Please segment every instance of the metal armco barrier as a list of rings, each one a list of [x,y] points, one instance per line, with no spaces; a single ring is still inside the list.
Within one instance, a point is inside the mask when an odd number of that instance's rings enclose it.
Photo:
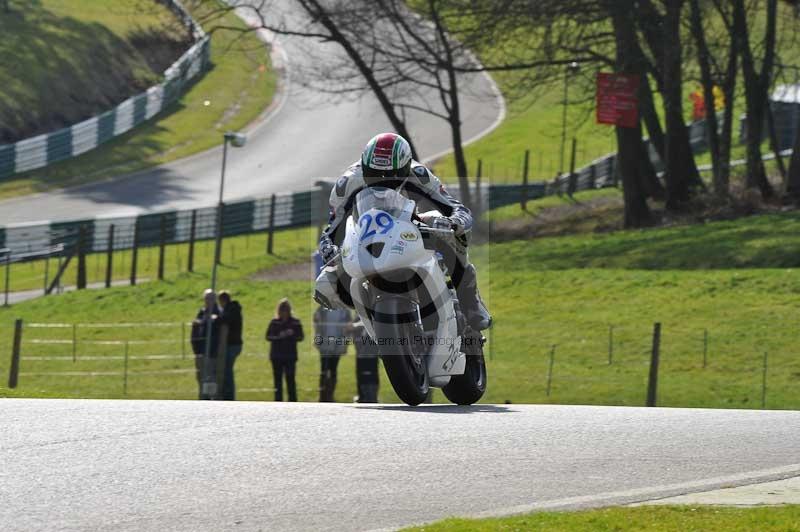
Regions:
[[[157,212],[128,217],[87,219],[61,222],[26,223],[0,227],[0,248],[8,248],[14,256],[39,252],[61,244],[65,256],[76,250],[83,227],[83,253],[107,253],[111,250],[132,249],[135,237],[141,247],[161,245],[162,239],[165,244],[189,242],[194,231],[194,240],[214,239],[216,228],[216,206],[191,210]],[[326,189],[316,188],[310,190],[251,199],[246,199],[225,203],[223,207],[223,236],[227,237],[268,231],[271,223],[273,228],[285,228],[309,226],[324,223],[328,210]],[[518,202],[523,190],[523,185],[482,185],[474,199],[480,211]],[[547,187],[544,183],[532,183],[527,186],[526,197],[531,200],[544,197]],[[613,181],[605,174],[601,174],[596,181],[597,188]],[[450,191],[458,197],[458,187],[451,186]]]
[[[195,42],[185,53],[164,72],[164,81],[142,93],[129,98],[107,112],[60,130],[25,139],[13,144],[0,145],[0,180],[17,174],[44,167],[55,162],[71,158],[89,151],[106,142],[128,131],[159,113],[180,96],[192,80],[207,70],[210,60],[210,38],[192,18],[178,0],[163,1],[192,31]]]

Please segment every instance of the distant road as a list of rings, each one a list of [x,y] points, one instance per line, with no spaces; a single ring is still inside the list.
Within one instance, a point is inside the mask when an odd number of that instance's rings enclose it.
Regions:
[[[284,92],[277,95],[272,110],[250,127],[247,147],[229,152],[224,198],[229,199],[310,188],[319,177],[336,175],[358,158],[362,148],[373,134],[392,129],[376,99],[371,94],[357,101],[334,103],[326,102],[327,97],[291,82],[292,66],[307,59],[300,49],[299,38],[282,37],[274,52],[274,64],[286,63],[289,74]],[[217,202],[221,161],[221,147],[194,156],[115,180],[24,197],[0,201],[0,225],[49,219],[53,221],[100,216],[128,215],[136,213],[213,205]],[[470,139],[492,127],[503,113],[503,103],[489,77],[484,75],[472,75],[463,79],[463,138]],[[423,159],[451,147],[449,127],[442,119],[411,111],[408,115],[411,133]],[[319,45],[318,55],[341,53],[336,44]]]
[[[562,406],[482,405],[466,407],[439,405],[414,408],[384,405],[0,399],[0,522],[4,531],[59,530],[105,531],[298,530],[365,530],[393,528],[452,516],[489,515],[557,508],[576,508],[632,502],[714,488],[800,475],[800,412],[663,409]]]

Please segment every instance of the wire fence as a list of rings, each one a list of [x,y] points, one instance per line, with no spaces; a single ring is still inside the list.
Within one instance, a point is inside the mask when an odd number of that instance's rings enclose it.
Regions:
[[[491,399],[498,402],[569,403],[646,406],[651,392],[654,406],[736,408],[800,408],[800,360],[781,346],[741,340],[746,335],[678,325],[660,326],[657,340],[652,329],[641,324],[592,327],[565,339],[563,332],[534,329],[536,341],[524,347],[524,353],[514,351],[520,345],[513,337],[505,337],[496,327],[489,331],[486,351]],[[191,323],[148,323],[25,323],[19,346],[18,385],[21,393],[85,397],[153,397],[186,399],[198,397],[197,359],[191,349]],[[254,339],[259,335],[250,334],[247,343],[258,346],[244,351],[238,364],[237,379],[244,384],[237,389],[252,399],[270,399],[274,390],[269,375],[266,350]],[[307,398],[317,398],[319,369],[309,345],[300,350],[305,363],[298,371],[298,385]],[[0,346],[7,354],[10,343]],[[655,378],[653,365],[657,351]]]

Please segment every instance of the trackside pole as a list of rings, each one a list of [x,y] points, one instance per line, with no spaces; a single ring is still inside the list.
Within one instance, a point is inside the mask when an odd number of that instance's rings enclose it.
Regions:
[[[17,387],[18,382],[19,366],[21,346],[23,325],[23,319],[16,319],[15,322],[13,343],[11,361],[9,374],[8,387],[12,389]]]
[[[552,375],[554,362],[554,358],[556,349],[556,345],[552,345],[551,351],[550,353],[549,364],[548,368],[547,377],[546,396],[549,397],[551,392]]]
[[[660,347],[661,325],[660,323],[654,323],[653,340],[648,385],[646,407],[656,407],[657,384],[658,378],[659,356]]]

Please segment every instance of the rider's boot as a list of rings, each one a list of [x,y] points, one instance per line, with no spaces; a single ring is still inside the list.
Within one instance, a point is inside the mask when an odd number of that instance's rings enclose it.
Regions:
[[[473,265],[469,264],[464,268],[464,272],[459,285],[456,289],[460,304],[467,321],[473,330],[479,331],[487,329],[491,326],[492,319],[479,293],[477,283],[476,271]]]

